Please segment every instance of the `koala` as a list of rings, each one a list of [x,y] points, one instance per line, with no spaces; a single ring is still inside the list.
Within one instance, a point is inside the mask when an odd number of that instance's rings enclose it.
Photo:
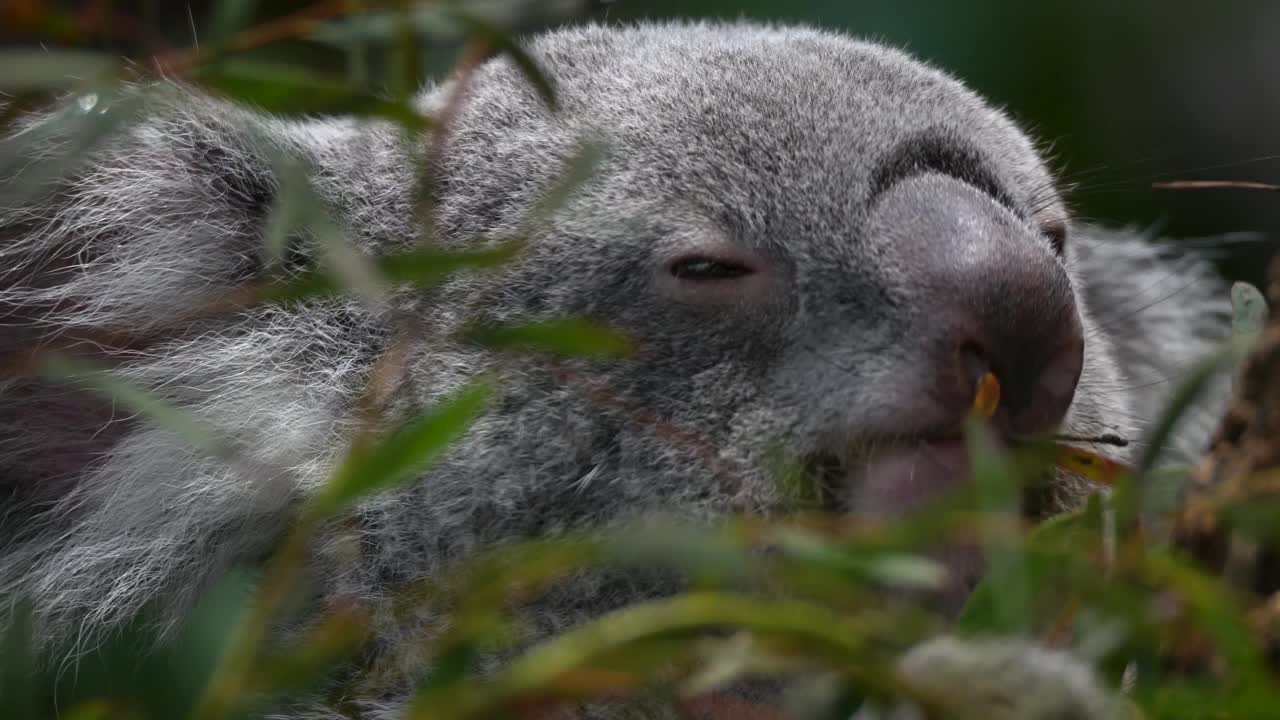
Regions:
[[[322,533],[307,569],[324,602],[349,598],[372,606],[478,552],[510,541],[619,527],[653,512],[705,524],[739,513],[777,515],[800,509],[769,472],[779,448],[833,481],[823,510],[869,516],[901,516],[954,487],[967,463],[961,434],[978,379],[994,373],[1003,391],[991,423],[1004,443],[1049,433],[1140,439],[1179,377],[1229,333],[1227,295],[1205,261],[1158,247],[1140,233],[1075,222],[1044,155],[1011,118],[954,78],[900,51],[816,28],[734,22],[567,26],[529,39],[527,49],[553,81],[559,105],[551,110],[507,58],[481,64],[435,143],[427,203],[414,196],[418,152],[388,123],[363,118],[278,118],[170,82],[150,93],[141,114],[31,196],[12,197],[27,172],[75,151],[76,139],[49,127],[48,115],[27,116],[4,140],[12,158],[0,178],[0,346],[8,370],[0,385],[0,599],[31,598],[42,641],[95,637],[157,607],[163,622],[178,622],[204,590],[236,564],[265,557],[362,426],[362,398],[375,378],[383,385],[380,420],[389,425],[421,414],[483,372],[498,377],[498,395],[470,431],[421,477],[352,511],[360,552],[340,561],[343,526]],[[431,242],[446,250],[484,250],[527,232],[527,243],[511,262],[491,273],[460,273],[434,288],[398,291],[379,304],[343,295],[244,306],[216,315],[191,313],[275,273],[263,250],[271,209],[283,186],[270,152],[299,159],[354,250],[376,258]],[[236,458],[193,447],[171,431],[83,391],[14,370],[23,351],[52,344],[86,354],[217,431]],[[589,318],[627,335],[638,352],[620,361],[504,354],[457,339],[469,323],[522,323],[569,316]],[[636,578],[579,578],[535,606],[536,632],[550,633],[670,587]],[[547,217],[529,220],[587,142],[606,148],[594,174]],[[386,650],[446,624],[448,617],[375,615],[376,647]],[[1215,397],[1179,428],[1165,456],[1186,459],[1204,447],[1220,403]],[[1073,507],[1098,488],[1060,470],[1034,512],[1042,515]],[[392,717],[431,668],[407,663],[403,692],[360,699],[372,717]],[[323,265],[324,247],[302,236],[290,238],[283,265],[293,273]],[[417,101],[424,114],[440,113],[458,80],[426,87]],[[963,593],[981,570],[961,551],[945,555]],[[283,718],[338,717],[320,704],[281,711]],[[1125,462],[1138,444],[1097,450]],[[402,359],[387,378],[378,362],[393,350]],[[97,112],[81,97],[61,112]]]

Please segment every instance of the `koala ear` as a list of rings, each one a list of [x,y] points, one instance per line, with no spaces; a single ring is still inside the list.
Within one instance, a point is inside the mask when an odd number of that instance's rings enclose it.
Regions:
[[[1080,224],[1071,227],[1070,256],[1079,294],[1091,317],[1093,326],[1106,331],[1092,333],[1108,342],[1117,367],[1123,370],[1134,401],[1134,418],[1153,418],[1162,415],[1170,392],[1197,364],[1211,355],[1231,335],[1230,291],[1210,263],[1209,254],[1187,242],[1158,242],[1133,232]],[[1229,398],[1230,373],[1223,370],[1213,378],[1211,387],[1182,417],[1161,461],[1174,463],[1191,462],[1207,449],[1211,437],[1218,425]],[[1225,239],[1210,244],[1221,246]]]

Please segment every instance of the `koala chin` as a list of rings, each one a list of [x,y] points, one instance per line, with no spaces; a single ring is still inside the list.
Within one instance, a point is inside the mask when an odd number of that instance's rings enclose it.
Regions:
[[[345,298],[248,307],[215,317],[181,318],[272,272],[260,252],[279,183],[266,147],[314,167],[313,184],[360,253],[400,253],[423,237],[415,211],[415,159],[398,132],[382,123],[348,118],[283,119],[226,103],[174,83],[147,88],[143,117],[103,143],[38,199],[0,205],[0,352],[106,336],[133,340],[77,347],[219,431],[248,463],[213,458],[165,430],[86,394],[24,376],[0,378],[0,594],[33,598],[42,641],[95,636],[156,605],[173,621],[234,564],[263,557],[359,425],[359,400],[380,357],[393,347],[406,358],[388,393],[387,422],[413,417],[484,371],[500,376],[500,396],[470,433],[422,478],[355,510],[363,548],[354,565],[336,560],[336,538],[321,538],[310,570],[323,598],[361,598],[372,604],[485,548],[512,540],[617,526],[653,512],[708,523],[735,513],[782,514],[796,509],[770,474],[770,454],[781,448],[835,479],[829,510],[881,516],[903,515],[964,479],[961,427],[978,379],[992,372],[1004,390],[992,422],[1002,443],[1041,433],[1139,438],[1177,376],[1228,333],[1226,294],[1204,261],[1159,250],[1138,234],[1074,222],[1036,145],[1010,118],[949,75],[895,50],[812,28],[732,23],[572,27],[531,38],[526,47],[554,82],[559,108],[552,112],[507,59],[481,65],[439,144],[430,196],[432,240],[450,249],[492,248],[518,232],[586,142],[606,148],[597,172],[534,231],[520,254],[499,272],[459,276],[433,290],[399,292],[389,310]],[[503,356],[453,339],[463,323],[536,321],[586,316],[629,335],[639,352],[619,362]],[[552,632],[665,588],[622,577],[554,593],[535,607],[535,626]],[[0,185],[19,185],[25,167],[75,150],[77,141],[33,114],[5,141],[23,161],[4,167]],[[1204,446],[1222,398],[1213,398],[1173,438],[1168,455],[1186,457]],[[391,649],[448,621],[435,616],[379,623],[377,647]],[[1072,507],[1093,489],[1085,479],[1059,475],[1039,512]],[[319,265],[322,249],[298,237],[287,254],[296,270]],[[452,94],[450,83],[423,89],[421,109],[436,113]],[[978,570],[963,552],[944,553],[967,584]],[[405,347],[395,318],[408,316],[419,328]],[[367,699],[390,718],[401,697]],[[431,670],[406,668],[406,687]],[[289,717],[325,717],[315,708]]]

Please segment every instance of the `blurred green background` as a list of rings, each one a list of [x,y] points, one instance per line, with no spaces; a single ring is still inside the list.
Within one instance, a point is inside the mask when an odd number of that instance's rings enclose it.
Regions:
[[[1280,2],[1273,0],[1075,0],[1071,2],[1032,0],[621,0],[606,12],[611,19],[679,17],[747,17],[810,23],[888,42],[953,72],[1015,117],[1050,149],[1065,180],[1079,184],[1069,196],[1079,216],[1193,237],[1242,232],[1260,232],[1258,241],[1224,246],[1224,269],[1233,276],[1260,281],[1265,261],[1280,243],[1280,193],[1240,190],[1152,190],[1151,182],[1178,179],[1248,180],[1280,184]]]
[[[1021,0],[612,0],[593,12],[594,19],[621,22],[647,18],[753,18],[814,24],[888,42],[952,71],[990,99],[1003,106],[1048,147],[1066,182],[1077,185],[1069,196],[1079,216],[1187,237],[1258,233],[1251,241],[1222,244],[1222,265],[1231,276],[1259,281],[1267,259],[1280,241],[1280,193],[1237,189],[1153,190],[1152,182],[1170,180],[1229,180],[1280,183],[1280,0],[1076,0],[1072,2]],[[119,2],[85,1],[48,3],[70,8],[110,5],[114,12],[160,28],[165,43],[181,47],[207,31],[215,0]],[[275,49],[295,61],[340,67],[344,59],[311,45]],[[260,19],[292,12],[309,3],[265,0],[255,3]],[[436,67],[446,67],[448,48],[433,53]],[[32,41],[13,37],[0,28],[0,42]]]

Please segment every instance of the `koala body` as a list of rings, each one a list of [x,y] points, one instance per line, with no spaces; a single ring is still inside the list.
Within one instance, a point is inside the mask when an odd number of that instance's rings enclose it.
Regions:
[[[732,513],[782,513],[796,508],[769,475],[769,454],[780,447],[800,458],[835,458],[847,470],[849,491],[834,501],[838,511],[906,512],[943,485],[948,463],[919,474],[921,447],[948,453],[973,368],[999,369],[1006,386],[1006,428],[1139,438],[1174,378],[1226,333],[1225,297],[1202,263],[1167,259],[1139,236],[1073,224],[1041,155],[1015,124],[956,80],[895,50],[812,29],[733,24],[566,28],[533,39],[528,47],[555,83],[560,108],[550,111],[511,63],[498,58],[479,68],[448,126],[432,175],[431,236],[448,249],[488,248],[524,230],[532,212],[585,142],[602,142],[607,154],[594,176],[534,232],[511,266],[493,275],[462,275],[433,290],[395,294],[384,307],[345,298],[249,307],[217,318],[175,319],[269,273],[262,251],[267,216],[280,185],[261,143],[307,162],[314,186],[358,250],[375,256],[404,251],[423,239],[413,196],[415,162],[392,127],[353,119],[288,120],[255,113],[174,86],[153,97],[140,121],[105,141],[40,199],[0,205],[0,351],[113,334],[142,340],[91,348],[98,359],[216,429],[245,462],[229,462],[72,388],[29,378],[0,379],[0,594],[31,596],[48,637],[106,631],[157,602],[174,620],[233,563],[261,558],[284,531],[297,504],[321,483],[358,426],[360,400],[379,360],[401,337],[394,318],[411,316],[418,325],[386,396],[387,422],[413,417],[486,370],[500,376],[500,396],[471,432],[421,479],[358,507],[360,561],[339,567],[337,535],[319,545],[311,569],[324,595],[372,604],[478,551],[508,540],[615,526],[653,511],[708,523]],[[639,357],[608,362],[504,356],[451,339],[464,322],[535,322],[568,315],[593,318],[634,338]],[[661,588],[588,579],[538,606],[538,629],[551,632]],[[7,139],[27,162],[6,168],[4,182],[15,187],[29,168],[71,149],[73,141],[33,119]],[[445,620],[426,617],[378,625],[384,648]],[[1211,406],[1177,438],[1171,453],[1193,453],[1206,439]],[[1091,489],[1065,474],[1056,480],[1053,507],[1069,507]],[[299,238],[287,258],[298,269],[319,264],[322,249]],[[424,90],[422,109],[438,111],[454,86]]]

